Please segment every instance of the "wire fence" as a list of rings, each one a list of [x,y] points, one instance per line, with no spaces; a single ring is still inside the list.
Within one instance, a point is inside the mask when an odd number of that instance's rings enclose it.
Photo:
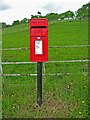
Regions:
[[[45,64],[52,63],[69,63],[84,62],[90,62],[90,60],[86,59],[87,60],[65,60],[51,61],[46,62],[42,65],[44,65],[43,69],[44,67],[44,74],[41,75],[46,76],[55,76],[66,75],[70,75],[73,73],[60,73],[46,74],[46,71]],[[0,66],[1,74],[0,76],[14,76],[12,77],[17,76],[37,76],[37,74],[3,74],[2,65],[9,65],[13,64],[17,65],[22,64],[34,64],[38,62],[2,62]],[[47,48],[71,48],[86,47],[90,47],[90,45],[72,45],[70,46],[50,46]],[[17,50],[26,50],[31,49],[27,47],[23,47],[21,48],[10,48],[2,49],[2,51],[3,51],[12,50],[10,51]],[[84,72],[82,73],[85,75],[88,73]]]

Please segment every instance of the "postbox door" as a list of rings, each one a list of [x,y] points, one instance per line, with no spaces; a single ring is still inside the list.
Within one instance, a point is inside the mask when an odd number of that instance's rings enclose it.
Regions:
[[[48,38],[46,37],[39,37],[39,40],[38,37],[31,37],[30,40],[31,38],[30,43],[30,60],[33,62],[44,62],[48,60]]]

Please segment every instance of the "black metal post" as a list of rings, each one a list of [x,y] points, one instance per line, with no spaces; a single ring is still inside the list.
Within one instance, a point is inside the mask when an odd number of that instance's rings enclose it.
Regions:
[[[38,62],[37,65],[37,102],[39,105],[40,107],[42,103],[42,62]]]

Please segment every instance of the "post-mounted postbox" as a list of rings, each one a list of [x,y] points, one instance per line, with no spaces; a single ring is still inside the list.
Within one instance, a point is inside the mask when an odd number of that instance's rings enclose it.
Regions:
[[[48,61],[48,20],[45,18],[34,18],[30,19],[30,61],[35,62],[44,62]]]

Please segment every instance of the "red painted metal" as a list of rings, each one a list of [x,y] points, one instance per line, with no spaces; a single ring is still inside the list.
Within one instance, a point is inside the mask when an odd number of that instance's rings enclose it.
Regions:
[[[34,18],[30,20],[30,61],[35,62],[44,62],[48,61],[48,20],[45,18]],[[42,48],[38,48],[40,49],[37,55],[36,50],[37,52],[36,46],[39,47],[36,45],[37,40],[38,41],[40,42],[38,43],[42,45],[38,46]]]

